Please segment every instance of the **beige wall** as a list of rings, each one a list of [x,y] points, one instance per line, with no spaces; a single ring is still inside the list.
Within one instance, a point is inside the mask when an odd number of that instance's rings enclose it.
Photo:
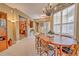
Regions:
[[[20,15],[26,18],[28,18],[26,20],[29,18],[31,18],[20,11],[16,9],[14,9],[4,4],[0,3],[0,11],[6,13],[7,13],[7,26],[8,24],[7,28],[8,38],[9,40],[11,38],[14,42],[14,37],[13,33],[16,32],[16,40],[20,39],[19,38],[19,19],[18,15]],[[11,22],[15,22],[14,23],[15,30],[13,30],[13,23]]]
[[[79,43],[79,4],[76,4],[76,14],[77,18],[76,16],[76,22],[75,20],[76,24],[76,37]]]
[[[50,18],[50,29],[53,33],[53,16],[50,16],[49,20]]]
[[[19,24],[18,26],[19,22],[19,16],[18,18],[19,15],[25,17],[27,21],[30,17],[26,15],[20,11],[16,9],[14,9],[14,13],[15,17],[14,20],[15,18],[15,22],[16,34],[17,35],[16,38],[17,40],[21,38],[20,37],[18,34],[19,34]]]
[[[0,4],[0,11],[6,13],[7,13],[7,23],[8,27],[7,25],[7,30],[8,34],[7,32],[8,36],[9,40],[10,38],[13,39],[12,30],[12,22],[11,24],[12,17],[12,13],[11,12],[12,8],[10,8],[4,4]]]

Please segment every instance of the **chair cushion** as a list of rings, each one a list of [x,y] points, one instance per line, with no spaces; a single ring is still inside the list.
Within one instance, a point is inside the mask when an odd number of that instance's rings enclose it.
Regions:
[[[72,54],[72,52],[73,52],[71,48],[65,47],[64,48],[63,46],[62,51],[68,54]]]
[[[48,45],[49,50],[55,50],[53,49],[55,48],[50,45]]]

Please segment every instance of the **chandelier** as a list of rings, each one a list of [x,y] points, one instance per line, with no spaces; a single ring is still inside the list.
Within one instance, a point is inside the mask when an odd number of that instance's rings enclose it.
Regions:
[[[55,13],[71,5],[73,5],[73,3],[61,3],[53,4],[53,7],[52,4],[48,3],[48,5],[44,8],[43,9],[43,13],[47,16],[51,16],[52,12]]]
[[[46,6],[48,7],[43,8],[43,13],[47,15],[45,16],[51,16],[53,9],[52,5],[50,3]]]

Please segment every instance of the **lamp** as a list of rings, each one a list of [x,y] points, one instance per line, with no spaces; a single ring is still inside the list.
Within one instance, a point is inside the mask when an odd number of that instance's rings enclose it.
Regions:
[[[50,3],[46,6],[48,7],[43,8],[43,13],[44,13],[48,16],[50,16],[52,14],[53,8],[51,4]]]

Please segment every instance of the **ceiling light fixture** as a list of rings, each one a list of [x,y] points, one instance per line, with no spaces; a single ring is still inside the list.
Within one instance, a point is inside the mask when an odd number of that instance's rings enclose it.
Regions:
[[[51,16],[53,9],[52,4],[48,3],[47,7],[43,8],[43,13],[47,14],[45,15],[47,16]]]

